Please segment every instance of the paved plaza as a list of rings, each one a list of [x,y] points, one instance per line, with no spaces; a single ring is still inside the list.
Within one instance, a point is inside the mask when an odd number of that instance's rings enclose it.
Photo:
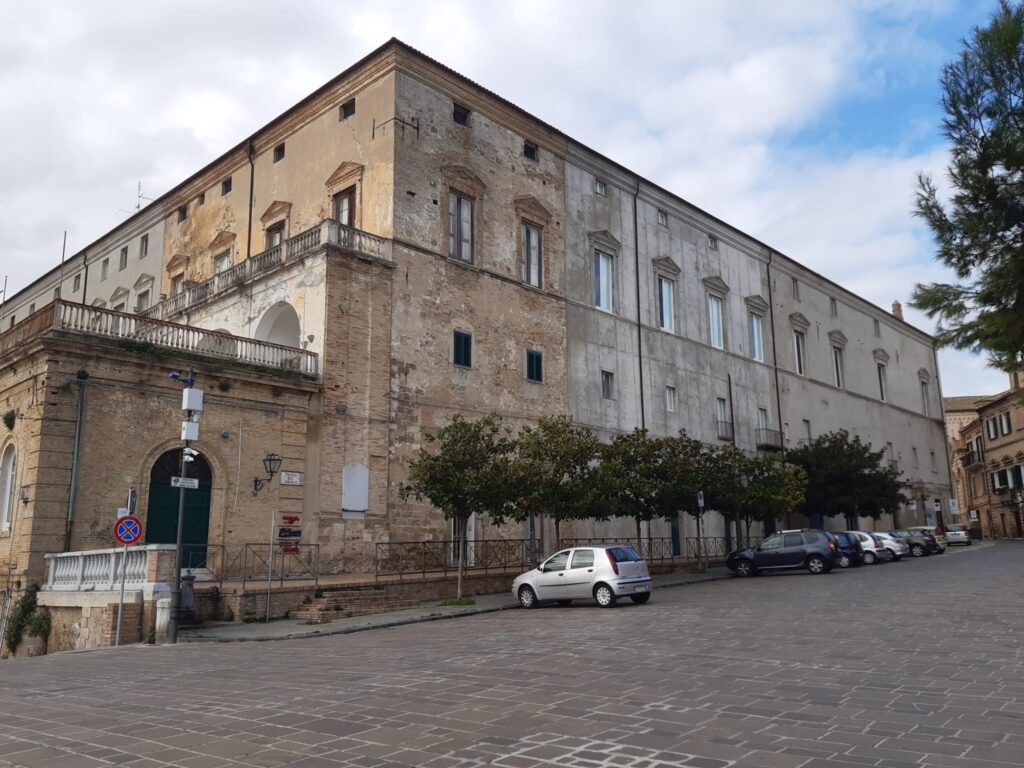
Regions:
[[[216,768],[223,766],[527,768],[534,766],[660,768],[667,766],[763,768],[912,768],[1004,768],[1024,761],[1024,543],[1007,542],[954,550],[944,555],[810,577],[805,572],[711,582],[656,591],[649,605],[622,604],[611,612],[590,606],[517,610],[331,637],[256,643],[136,647],[0,662],[0,766],[106,766]]]

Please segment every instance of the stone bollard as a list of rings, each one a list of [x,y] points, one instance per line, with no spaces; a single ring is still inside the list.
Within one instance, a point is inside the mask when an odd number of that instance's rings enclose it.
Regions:
[[[157,600],[156,605],[155,634],[157,642],[166,642],[171,609],[171,600],[169,597]]]

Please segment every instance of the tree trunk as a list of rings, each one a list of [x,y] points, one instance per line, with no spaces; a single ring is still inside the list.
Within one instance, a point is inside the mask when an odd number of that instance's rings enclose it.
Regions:
[[[704,545],[702,533],[702,520],[700,514],[695,518],[697,529],[697,551],[698,563],[704,563]]]
[[[636,532],[636,536],[638,547],[637,546],[638,551],[642,553],[643,549],[642,535],[641,526],[641,521],[639,516],[635,517]]]
[[[456,598],[461,600],[462,596],[463,573],[466,547],[466,536],[468,524],[468,517],[462,518],[458,521],[459,539],[457,543],[458,549],[457,576],[457,593]]]
[[[560,517],[556,516],[554,518],[554,524],[556,540],[556,551],[561,548],[561,538],[560,529],[561,521]]]

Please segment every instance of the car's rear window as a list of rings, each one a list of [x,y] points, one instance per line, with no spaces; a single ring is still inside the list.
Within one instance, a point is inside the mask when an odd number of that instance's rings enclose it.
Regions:
[[[813,544],[817,543],[820,539],[820,535],[815,533],[804,533],[803,536],[803,541],[807,544]],[[799,535],[797,538],[799,539]]]
[[[965,526],[958,524],[951,524],[946,526],[947,531],[954,532],[959,532],[965,530]]]
[[[616,562],[620,562],[641,561],[642,559],[638,553],[631,547],[618,546],[616,547],[610,547],[608,551]]]

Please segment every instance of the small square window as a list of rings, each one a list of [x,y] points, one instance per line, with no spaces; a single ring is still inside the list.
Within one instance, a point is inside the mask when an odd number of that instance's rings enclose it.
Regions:
[[[602,398],[607,399],[614,399],[614,376],[613,372],[606,371],[602,371],[601,374]]]
[[[713,235],[708,235],[708,248],[711,250],[717,251],[719,247],[719,242],[717,237]]]
[[[188,213],[186,206],[180,206],[177,212],[177,219],[178,223],[183,222],[187,219]]]
[[[453,103],[453,120],[458,124],[468,126],[470,115],[470,109],[456,102],[457,103]]]
[[[140,239],[139,250],[139,258],[141,259],[146,257],[148,253],[149,238],[148,234],[144,234]]]
[[[539,149],[537,144],[529,141],[524,141],[523,155],[528,159],[536,161],[539,159]]]
[[[285,155],[285,143],[282,143],[274,147],[273,152],[273,162],[276,163],[284,159]]]
[[[595,182],[595,193],[601,196],[606,196],[607,192],[606,184],[604,180],[597,179]]]
[[[81,287],[81,275],[75,275],[73,278],[73,283],[72,288],[73,292],[78,292]]]
[[[668,226],[668,213],[662,210],[657,210],[657,223],[661,226]]]
[[[352,98],[342,104],[339,109],[339,120],[345,120],[353,116],[356,111],[356,103],[355,98]]]
[[[200,192],[198,196],[197,197],[197,204],[201,206],[205,204],[205,192]]]
[[[542,352],[535,350],[527,350],[527,372],[526,376],[528,381],[539,383],[543,383],[543,356]]]
[[[665,391],[665,406],[667,412],[676,412],[677,400],[676,389],[672,386],[666,386]]]
[[[460,367],[468,368],[472,368],[472,335],[468,333],[459,331],[454,331],[453,336],[453,364]]]
[[[229,194],[232,190],[232,177],[229,177],[222,181],[221,186],[221,192],[222,196]]]

